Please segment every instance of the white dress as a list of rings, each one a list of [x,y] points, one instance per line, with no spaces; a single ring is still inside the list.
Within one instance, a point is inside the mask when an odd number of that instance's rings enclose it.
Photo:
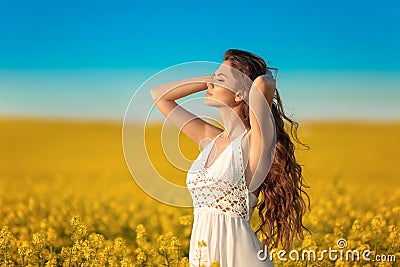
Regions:
[[[189,256],[190,266],[208,266],[217,260],[221,267],[257,267],[274,266],[270,259],[263,259],[265,250],[250,225],[250,218],[259,199],[248,189],[246,183],[241,141],[247,130],[232,141],[208,168],[205,165],[214,143],[222,132],[209,143],[200,153],[187,173],[186,183],[193,200],[194,212],[194,218],[190,241]],[[199,241],[205,241],[206,246],[200,246]],[[264,250],[261,254],[259,259],[258,250]]]

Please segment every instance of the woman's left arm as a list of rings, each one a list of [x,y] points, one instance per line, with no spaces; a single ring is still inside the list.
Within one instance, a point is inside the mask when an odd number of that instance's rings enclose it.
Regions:
[[[250,172],[252,175],[249,186],[249,190],[252,192],[256,190],[263,182],[272,164],[273,154],[272,154],[275,150],[276,136],[273,116],[271,110],[274,94],[276,87],[276,82],[272,76],[269,74],[257,77],[254,81],[249,93],[249,113],[250,117],[251,133],[249,136],[249,144],[250,148],[249,153],[249,164]]]

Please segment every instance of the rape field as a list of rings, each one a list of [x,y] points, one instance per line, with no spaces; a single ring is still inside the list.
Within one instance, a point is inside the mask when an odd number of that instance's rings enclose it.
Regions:
[[[189,266],[187,261],[193,209],[175,207],[163,204],[145,194],[133,180],[126,166],[122,150],[121,137],[122,124],[13,119],[1,118],[0,123],[0,266]],[[370,261],[362,260],[358,261],[334,260],[325,257],[321,260],[295,260],[281,261],[274,255],[275,266],[399,266],[400,254],[400,184],[399,151],[400,123],[394,124],[300,122],[299,135],[301,140],[310,145],[311,150],[297,150],[298,161],[303,165],[306,182],[311,188],[307,191],[311,198],[311,211],[304,217],[304,224],[314,233],[301,243],[296,243],[296,250],[312,249],[319,253],[325,249],[344,249],[371,250]],[[187,157],[193,160],[198,154],[197,146],[182,134],[180,141]],[[171,173],[171,179],[184,185],[185,172]],[[160,127],[150,128],[156,138],[160,133]],[[252,219],[252,225],[257,226],[257,209]]]

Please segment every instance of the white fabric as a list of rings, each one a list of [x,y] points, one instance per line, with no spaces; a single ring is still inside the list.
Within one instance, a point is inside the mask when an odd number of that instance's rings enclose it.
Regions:
[[[204,166],[215,142],[219,135],[212,140],[201,152],[192,165],[187,174],[186,183],[193,200],[194,210],[194,218],[191,236],[189,255],[190,266],[198,266],[202,264],[209,266],[213,261],[218,261],[222,267],[273,266],[272,262],[268,259],[264,261],[258,259],[257,252],[265,249],[252,229],[249,221],[258,201],[257,197],[249,191],[246,185],[242,151],[242,140],[247,131],[246,130],[229,144],[209,167]],[[208,246],[199,247],[198,242],[204,240]]]

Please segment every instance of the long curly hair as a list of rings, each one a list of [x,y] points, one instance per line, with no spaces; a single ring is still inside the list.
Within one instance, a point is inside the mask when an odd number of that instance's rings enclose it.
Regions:
[[[308,208],[310,211],[310,196],[302,189],[311,187],[306,185],[302,173],[302,166],[297,163],[295,156],[295,146],[285,128],[284,120],[290,124],[290,135],[297,143],[309,149],[309,146],[301,142],[297,135],[297,129],[299,124],[285,115],[281,98],[276,87],[271,110],[275,123],[277,137],[273,163],[260,189],[261,197],[257,205],[260,222],[255,232],[262,235],[263,244],[271,248],[278,248],[279,241],[286,251],[290,250],[295,237],[300,241],[304,240],[303,229],[307,230],[311,234],[308,228],[303,225],[302,220],[307,208],[306,204],[302,196],[302,192],[307,197],[308,201]],[[231,62],[231,66],[237,69],[246,75],[253,81],[260,75],[265,75],[270,69],[264,59],[252,53],[246,51],[235,49],[228,49],[223,56],[223,60]],[[249,113],[249,107],[247,103],[243,103],[243,120],[247,127],[250,128]]]

